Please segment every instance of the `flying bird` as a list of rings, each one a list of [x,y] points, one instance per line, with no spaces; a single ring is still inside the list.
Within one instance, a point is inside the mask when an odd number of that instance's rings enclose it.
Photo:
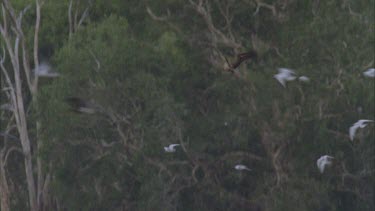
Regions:
[[[375,78],[375,68],[371,68],[369,69],[364,72],[363,73],[364,76],[367,77],[371,78]]]
[[[294,71],[290,69],[286,68],[278,68],[278,74],[274,75],[274,78],[279,81],[280,85],[281,84],[284,88],[286,84],[286,82],[295,80],[297,77]]]
[[[332,165],[334,157],[327,155],[323,155],[325,156],[321,156],[317,161],[317,166],[321,174],[322,173],[323,173],[326,167],[328,167]]]
[[[164,147],[165,152],[167,152],[172,153],[176,151],[176,148],[174,147],[181,145],[179,144],[171,144],[167,147]]]
[[[259,56],[258,55],[255,51],[251,50],[251,51],[244,53],[238,54],[237,57],[236,61],[233,63],[231,64],[225,57],[228,66],[225,67],[226,70],[231,72],[233,73],[236,68],[243,62],[249,59],[255,59]]]
[[[301,76],[297,79],[300,81],[304,82],[308,82],[311,80],[306,76]]]
[[[240,164],[237,164],[237,166],[236,164],[234,168],[237,170],[242,171],[244,170],[251,171],[251,169],[250,169],[244,165]]]
[[[53,72],[51,66],[46,63],[41,63],[38,67],[33,70],[35,74],[36,75],[40,77],[47,77],[51,78],[60,76],[60,74],[56,72]]]
[[[349,134],[351,141],[353,141],[357,130],[358,128],[362,128],[366,127],[368,123],[373,122],[375,121],[371,120],[362,119],[358,121],[352,125],[349,129]]]
[[[286,82],[293,81],[297,79],[302,82],[309,82],[310,80],[311,79],[306,76],[300,76],[298,77],[296,73],[292,70],[287,68],[278,68],[278,74],[275,74],[274,77],[284,88],[286,86]]]
[[[68,97],[64,99],[69,105],[73,111],[81,113],[92,114],[96,112],[97,110],[95,106],[91,103],[81,98],[77,97]]]

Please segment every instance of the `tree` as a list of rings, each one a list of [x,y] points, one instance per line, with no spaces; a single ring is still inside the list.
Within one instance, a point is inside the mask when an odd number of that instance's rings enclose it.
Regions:
[[[35,0],[35,9],[36,13],[35,22],[34,38],[31,57],[27,43],[27,39],[22,26],[23,18],[30,6],[27,7],[18,14],[10,2],[6,0],[1,3],[2,9],[2,23],[0,29],[2,42],[5,46],[2,56],[1,62],[2,76],[4,76],[4,88],[6,88],[9,97],[13,115],[12,121],[16,123],[17,132],[21,143],[24,159],[24,163],[29,201],[30,210],[37,210],[41,209],[46,188],[48,179],[45,176],[42,170],[42,162],[38,156],[38,148],[41,144],[38,138],[38,122],[36,122],[37,132],[36,136],[32,137],[30,131],[31,130],[27,111],[32,104],[37,109],[37,100],[39,76],[31,70],[30,60],[32,59],[36,70],[39,65],[38,50],[39,42],[38,38],[40,25],[41,9],[41,1]],[[9,66],[5,62],[6,54],[9,56],[10,62]],[[33,172],[36,166],[37,171],[36,178]],[[26,101],[30,95],[32,101]]]

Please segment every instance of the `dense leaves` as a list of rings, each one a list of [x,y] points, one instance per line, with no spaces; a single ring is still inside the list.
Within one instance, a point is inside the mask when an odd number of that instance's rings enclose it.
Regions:
[[[40,41],[42,59],[49,60],[62,77],[40,82],[39,109],[29,118],[41,120],[43,146],[38,153],[47,164],[45,168],[52,176],[50,192],[54,199],[52,207],[62,210],[290,210],[374,210],[374,152],[374,123],[361,130],[353,142],[349,140],[348,128],[359,119],[374,119],[375,88],[373,79],[363,77],[362,71],[374,66],[374,0],[346,1],[333,0],[321,1],[173,1],[142,1],[130,3],[116,0],[109,1],[76,1],[72,6],[80,19],[87,7],[90,15],[69,36],[68,1],[50,1],[43,7]],[[221,66],[227,60],[233,61],[236,54],[253,48],[259,55],[258,60],[246,62],[237,70],[238,75],[226,71]],[[294,81],[282,87],[273,77],[279,67],[293,68],[298,75],[307,75],[311,80],[306,83]],[[70,97],[80,97],[95,109],[93,114],[74,112],[65,99]],[[334,165],[322,174],[317,170],[316,160],[325,153],[335,157]],[[14,209],[26,209],[25,194],[12,193]],[[22,167],[21,159],[14,155],[8,175],[17,175]],[[175,153],[164,153],[163,147],[173,143],[181,144]],[[241,162],[253,171],[238,172],[232,167]],[[18,189],[24,185],[20,177],[13,179]],[[34,17],[30,14],[26,19],[31,25]],[[31,43],[33,33],[26,33]],[[17,1],[20,6],[25,2]]]

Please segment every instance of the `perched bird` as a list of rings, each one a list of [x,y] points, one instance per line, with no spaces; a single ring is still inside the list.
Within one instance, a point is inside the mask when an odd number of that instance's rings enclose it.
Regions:
[[[369,69],[364,72],[363,73],[364,76],[366,77],[375,78],[375,68],[371,68]]]
[[[60,74],[56,72],[53,72],[51,66],[46,63],[41,63],[38,67],[38,68],[33,70],[35,74],[36,75],[40,77],[48,77],[53,78],[51,77],[56,77],[60,76]]]
[[[250,169],[244,165],[240,164],[237,164],[237,166],[236,164],[234,168],[237,170],[242,171],[244,170],[251,171],[251,169]]]
[[[70,106],[73,111],[81,113],[92,114],[96,112],[97,110],[96,106],[89,102],[81,98],[77,97],[67,97],[69,98],[65,98],[65,100]]]
[[[362,128],[366,127],[368,123],[373,122],[375,121],[371,120],[362,119],[358,121],[352,125],[349,129],[349,135],[351,140],[353,141],[357,130],[358,128]]]
[[[181,145],[179,144],[171,144],[167,147],[164,147],[165,152],[167,152],[172,153],[176,151],[176,148],[174,147]]]
[[[280,85],[281,84],[284,88],[286,84],[286,82],[295,80],[297,77],[294,71],[290,69],[284,68],[278,68],[278,74],[274,75],[274,78],[279,81]]]
[[[225,58],[227,63],[227,67],[226,65],[225,70],[229,71],[233,73],[236,68],[243,62],[249,59],[256,59],[258,56],[256,52],[252,50],[251,51],[244,53],[238,54],[237,57],[236,61],[233,63],[232,64]]]
[[[321,174],[322,173],[323,173],[326,167],[328,167],[332,165],[334,157],[327,155],[323,155],[325,156],[321,156],[317,161],[317,166]]]

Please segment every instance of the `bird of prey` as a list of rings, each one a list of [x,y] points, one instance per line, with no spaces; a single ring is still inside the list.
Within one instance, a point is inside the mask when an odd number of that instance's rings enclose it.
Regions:
[[[240,164],[237,164],[237,166],[236,164],[234,168],[237,170],[242,171],[244,170],[251,171],[251,169],[250,169],[244,165]]]
[[[317,161],[317,166],[321,174],[322,173],[323,173],[326,167],[328,167],[332,165],[334,157],[327,155],[323,155],[325,156],[321,156]]]
[[[363,73],[364,76],[367,77],[371,78],[375,78],[375,68],[371,68],[369,69],[364,72]]]
[[[352,125],[349,129],[349,134],[351,141],[353,141],[357,130],[358,128],[362,128],[366,127],[368,123],[373,122],[375,121],[371,120],[362,119],[358,121]]]
[[[256,52],[252,50],[251,51],[244,53],[238,54],[237,57],[236,61],[234,63],[230,63],[225,57],[228,66],[225,67],[226,70],[230,72],[234,73],[234,70],[243,62],[249,59],[256,59],[258,56]]]
[[[92,114],[96,112],[97,110],[95,106],[91,103],[81,98],[77,97],[67,97],[69,98],[65,98],[65,100],[70,106],[73,111],[81,113]]]
[[[164,147],[165,152],[172,153],[176,151],[176,148],[174,147],[181,145],[179,144],[171,144],[167,147]]]
[[[53,72],[51,66],[46,63],[41,63],[38,67],[33,70],[35,74],[36,75],[40,77],[47,77],[51,78],[60,76],[60,74],[56,72]]]

